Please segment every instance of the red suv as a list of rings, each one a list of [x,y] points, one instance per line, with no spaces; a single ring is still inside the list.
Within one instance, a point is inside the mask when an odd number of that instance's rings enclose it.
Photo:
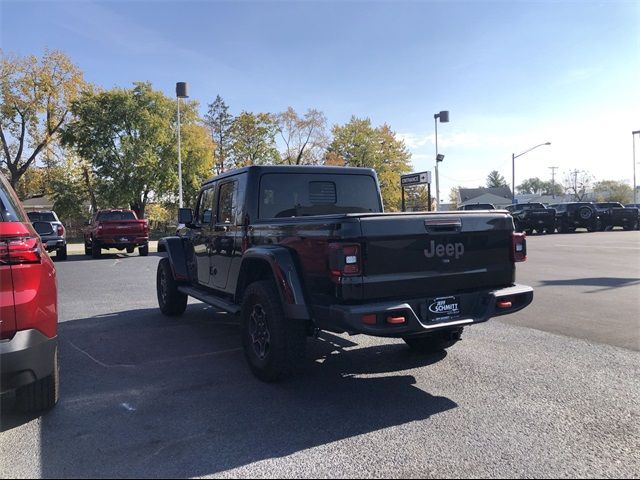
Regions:
[[[49,409],[58,402],[59,393],[57,326],[57,292],[55,266],[45,250],[38,235],[31,224],[16,195],[4,176],[0,173],[0,393],[15,390],[18,407],[23,411],[32,412]]]

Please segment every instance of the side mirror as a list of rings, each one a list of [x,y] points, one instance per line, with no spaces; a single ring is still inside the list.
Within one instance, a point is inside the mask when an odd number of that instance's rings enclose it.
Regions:
[[[193,223],[193,213],[192,209],[188,208],[180,208],[178,212],[178,222],[179,224],[190,225]]]

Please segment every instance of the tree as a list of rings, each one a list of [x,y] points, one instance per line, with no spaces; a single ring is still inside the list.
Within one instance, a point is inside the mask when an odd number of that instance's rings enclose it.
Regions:
[[[633,189],[625,182],[609,180],[605,180],[594,183],[593,190],[595,200],[601,202],[618,202],[623,204],[627,204],[633,202]]]
[[[300,118],[293,108],[289,107],[286,111],[277,115],[278,131],[283,141],[285,149],[281,154],[282,162],[291,165],[313,165],[321,163],[328,143],[326,128],[326,116],[321,112],[311,108]]]
[[[254,165],[261,165],[279,163],[280,157],[276,146],[275,137],[277,133],[277,124],[273,115],[266,113],[260,113],[256,114],[249,112],[243,112],[234,119],[230,132],[231,132],[233,159],[233,166],[236,168]]]
[[[341,126],[335,125],[332,130],[333,138],[325,157],[325,164],[373,168],[377,173],[386,210],[395,211],[400,210],[401,202],[400,175],[411,171],[410,154],[402,140],[397,139],[389,126],[385,124],[376,128],[372,127],[370,119],[361,119],[353,116],[347,124]]]
[[[498,171],[494,170],[495,171],[491,171],[487,178],[486,185],[489,188],[508,187],[508,185],[503,177]]]
[[[77,221],[79,223],[87,217],[89,213],[83,207],[87,202],[91,202],[94,213],[97,207],[97,202],[95,197],[95,193],[90,182],[89,169],[88,165],[76,156],[70,153],[64,160],[58,170],[58,174],[53,178],[52,185],[52,196],[54,200],[54,209],[60,218],[64,218],[66,223]]]
[[[185,204],[188,205],[195,201],[198,192],[204,180],[210,177],[211,173],[214,168],[214,152],[217,146],[211,139],[206,127],[197,123],[196,117],[190,123],[186,123],[181,129],[181,151],[183,162],[183,196],[185,200]],[[177,158],[177,152],[171,155],[172,158]]]
[[[459,196],[459,190],[463,187],[460,186],[456,187],[452,187],[449,193],[449,203],[451,203],[451,209],[453,210],[457,210],[458,206]]]
[[[233,124],[234,118],[228,111],[228,107],[220,95],[218,95],[213,103],[208,105],[208,111],[205,117],[205,123],[209,129],[211,138],[215,144],[215,170],[216,174],[223,173],[229,166],[232,154],[232,137],[231,128]]]
[[[521,184],[516,187],[517,191],[521,194],[550,195],[563,195],[563,189],[561,185],[547,181],[542,180],[537,177],[533,177],[525,180]]]
[[[15,188],[42,151],[54,141],[59,130],[67,120],[71,103],[85,86],[82,73],[63,52],[46,50],[41,60],[34,56],[21,57],[9,57],[0,52],[0,141],[2,145],[2,154],[0,166],[4,165],[8,171],[10,183]]]
[[[63,143],[74,148],[81,158],[89,162],[95,177],[98,196],[111,207],[129,205],[142,219],[147,204],[152,194],[160,196],[168,192],[176,185],[176,172],[174,146],[175,103],[160,92],[153,90],[150,83],[135,83],[132,89],[117,89],[96,93],[86,92],[72,103],[73,119],[63,131]],[[186,103],[185,121],[188,117],[189,108],[195,108]]]
[[[565,174],[563,184],[566,192],[572,195],[574,201],[582,201],[586,197],[594,177],[588,171],[580,170],[573,170]]]

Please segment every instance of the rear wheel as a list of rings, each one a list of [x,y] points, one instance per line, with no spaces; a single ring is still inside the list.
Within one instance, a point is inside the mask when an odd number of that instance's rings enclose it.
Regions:
[[[47,410],[52,408],[59,400],[59,376],[58,353],[56,348],[54,356],[54,369],[52,374],[35,382],[20,388],[16,390],[16,400],[18,408],[22,411],[27,413]]]
[[[92,258],[97,259],[101,258],[102,254],[100,245],[93,241],[92,243],[91,252]]]
[[[170,263],[168,258],[162,258],[158,265],[157,276],[157,296],[160,309],[162,313],[168,316],[178,316],[185,312],[187,306],[188,296],[178,291],[178,284],[174,278]]]
[[[88,244],[86,240],[85,239],[84,245],[84,249],[85,255],[87,255],[91,256],[92,254],[92,247]]]
[[[271,281],[259,281],[252,284],[246,289],[243,300],[241,314],[241,331],[244,354],[251,370],[256,377],[265,382],[272,382],[284,379],[292,374],[304,363],[306,347],[306,326],[303,321],[286,318],[279,300],[279,295]]]
[[[127,253],[130,254],[134,253],[135,247],[127,247],[126,250]]]
[[[406,344],[414,351],[422,353],[431,353],[445,350],[451,347],[459,341],[460,341],[463,330],[463,328],[453,328],[431,333],[422,336],[414,337],[407,337],[403,338]]]
[[[148,244],[144,244],[146,245],[141,246],[138,248],[140,256],[148,256],[149,251],[149,247]]]
[[[57,250],[56,254],[56,258],[59,260],[66,260],[67,258],[67,247],[65,244],[65,246]]]

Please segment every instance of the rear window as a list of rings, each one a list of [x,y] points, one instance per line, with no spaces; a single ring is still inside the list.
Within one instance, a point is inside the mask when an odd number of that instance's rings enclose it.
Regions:
[[[97,219],[99,221],[115,221],[132,220],[136,220],[134,213],[129,211],[118,211],[114,212],[102,212],[98,214]]]
[[[342,175],[312,174],[278,174],[274,173],[262,175],[260,183],[260,195],[259,218],[264,219],[347,213],[377,213],[382,211],[378,195],[377,185],[373,177],[367,175],[347,174]]]
[[[28,212],[27,214],[31,222],[43,221],[46,222],[55,222],[57,221],[54,214],[51,212]]]
[[[28,219],[24,215],[19,202],[11,187],[2,174],[0,174],[0,221],[13,222],[28,222]]]

